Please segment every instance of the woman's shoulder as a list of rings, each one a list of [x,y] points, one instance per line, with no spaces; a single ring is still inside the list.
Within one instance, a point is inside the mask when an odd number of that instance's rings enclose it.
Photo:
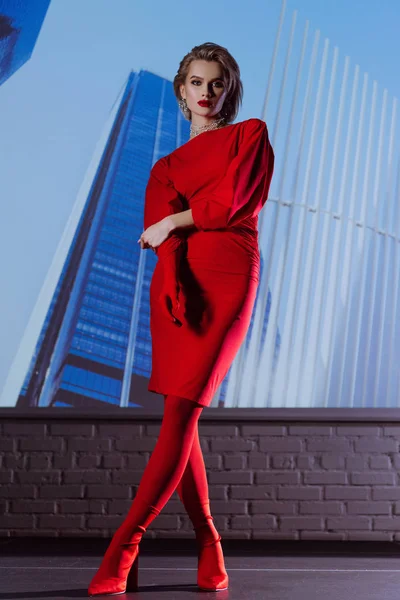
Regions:
[[[257,118],[253,117],[255,118],[250,118],[241,122],[242,126],[243,127],[247,130],[255,131],[259,130],[261,131],[267,128],[266,123],[261,119]]]
[[[165,171],[167,167],[167,163],[168,155],[164,156],[163,156],[156,161],[153,165],[151,169],[151,173],[157,174],[158,173]]]
[[[170,154],[162,157],[155,162],[150,171],[150,178],[157,180],[161,183],[168,185],[172,185],[169,172],[169,158]]]

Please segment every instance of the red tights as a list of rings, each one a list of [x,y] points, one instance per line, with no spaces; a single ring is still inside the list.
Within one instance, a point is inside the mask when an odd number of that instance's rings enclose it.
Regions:
[[[99,570],[89,586],[90,595],[108,592],[118,593],[124,590],[126,578],[137,550],[132,548],[132,544],[136,546],[150,524],[161,511],[176,489],[193,523],[200,548],[198,576],[199,585],[203,582],[203,587],[227,586],[227,575],[224,567],[222,550],[219,544],[215,544],[220,538],[214,527],[210,513],[207,478],[198,433],[198,423],[203,407],[189,400],[175,396],[167,395],[164,402],[164,414],[157,442],[142,476],[137,492],[126,518],[114,535],[104,557]]]
[[[188,461],[184,472],[176,490],[194,527],[198,541],[203,544],[213,541],[218,540],[218,534],[214,526],[210,511],[210,506],[208,484],[204,460],[199,437],[198,425],[196,427],[193,442]],[[167,397],[168,396],[164,396],[164,403]]]
[[[167,395],[164,401],[164,413],[158,439],[143,474],[133,502],[126,519],[133,525],[133,520],[143,533],[154,519],[160,512],[176,489],[185,471],[190,457],[194,439],[196,436],[198,420],[201,414],[203,407],[189,400],[177,396]]]
[[[210,512],[207,477],[198,434],[198,423],[203,407],[190,400],[168,394],[164,399],[164,413],[158,439],[143,474],[135,497],[125,520],[118,531],[123,542],[138,541],[143,533],[169,500],[176,489],[196,530],[196,537],[203,542],[213,541],[217,539],[218,535],[212,523]]]

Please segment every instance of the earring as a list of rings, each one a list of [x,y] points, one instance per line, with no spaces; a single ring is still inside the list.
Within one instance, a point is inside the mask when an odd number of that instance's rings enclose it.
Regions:
[[[185,112],[187,112],[189,110],[188,107],[185,97],[178,102],[178,104],[179,108]]]

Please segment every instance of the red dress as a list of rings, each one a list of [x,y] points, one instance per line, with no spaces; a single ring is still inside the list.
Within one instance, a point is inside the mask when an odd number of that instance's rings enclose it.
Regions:
[[[218,387],[226,375],[247,333],[258,287],[260,259],[258,244],[258,214],[267,199],[274,166],[274,156],[265,122],[256,117],[220,128],[203,132],[156,162],[151,171],[145,194],[144,229],[170,215],[191,208],[195,226],[175,230],[156,250],[158,259],[150,285],[150,328],[152,340],[152,371],[147,390],[155,393],[178,395],[208,407]],[[173,308],[178,325],[161,304],[164,283],[178,282],[182,288],[179,308]]]

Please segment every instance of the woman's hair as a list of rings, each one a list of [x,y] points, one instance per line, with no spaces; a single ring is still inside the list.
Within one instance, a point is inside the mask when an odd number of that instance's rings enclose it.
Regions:
[[[180,85],[185,84],[189,70],[190,64],[193,60],[205,60],[210,62],[214,61],[219,63],[222,68],[222,77],[227,87],[227,94],[222,109],[222,113],[227,122],[232,122],[236,117],[242,102],[243,94],[243,85],[240,76],[240,69],[236,61],[226,48],[211,42],[207,42],[200,45],[193,47],[191,51],[183,57],[179,65],[179,68],[173,82],[174,92],[178,100],[181,100]],[[186,118],[191,121],[191,110],[182,112]]]

